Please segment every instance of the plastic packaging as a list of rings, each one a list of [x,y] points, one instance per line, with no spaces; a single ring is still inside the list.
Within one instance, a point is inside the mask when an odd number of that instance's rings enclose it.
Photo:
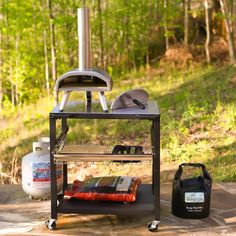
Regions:
[[[66,190],[64,194],[64,198],[69,199],[73,198],[75,199],[93,201],[104,201],[127,202],[134,202],[136,199],[136,195],[138,188],[141,183],[141,180],[135,177],[123,176],[112,177],[92,177],[87,180],[83,182],[76,180],[73,183],[71,187]]]

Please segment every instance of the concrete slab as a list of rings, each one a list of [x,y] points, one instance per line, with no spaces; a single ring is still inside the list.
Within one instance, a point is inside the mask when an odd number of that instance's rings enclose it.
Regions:
[[[24,194],[19,185],[4,185],[0,187],[1,198],[0,201],[0,234],[3,235],[76,235],[108,235],[115,236],[132,235],[136,236],[141,235],[153,235],[146,228],[148,222],[152,220],[152,216],[148,217],[139,216],[133,217],[121,217],[109,215],[59,215],[57,223],[57,229],[54,231],[49,231],[43,222],[48,219],[50,215],[50,201],[32,201]],[[231,189],[236,188],[236,183],[224,184],[213,184],[212,196],[211,213],[209,217],[201,220],[190,220],[178,218],[171,214],[171,184],[162,184],[161,191],[161,223],[157,234],[162,236],[185,235],[198,236],[203,235],[207,236],[216,235],[236,235],[236,193]]]

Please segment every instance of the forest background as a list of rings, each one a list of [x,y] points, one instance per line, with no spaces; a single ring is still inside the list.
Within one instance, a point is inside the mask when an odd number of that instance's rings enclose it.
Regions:
[[[0,151],[1,155],[0,176],[1,183],[19,183],[21,174],[21,158],[31,151],[33,141],[43,135],[48,135],[48,115],[54,104],[53,87],[57,78],[68,70],[78,67],[77,7],[90,7],[91,37],[93,56],[93,67],[105,69],[114,79],[114,90],[107,96],[113,100],[120,92],[136,87],[142,87],[149,92],[151,99],[157,100],[161,110],[162,154],[163,169],[166,162],[172,166],[184,161],[194,161],[206,163],[216,181],[236,181],[236,144],[235,140],[236,130],[236,103],[235,51],[236,3],[232,0],[98,0],[42,0],[38,1],[0,0]],[[84,121],[78,126],[75,122],[71,123],[73,133],[69,137],[70,141],[88,142],[107,144],[112,134],[114,145],[121,138],[124,143],[139,135],[139,143],[143,144],[148,143],[149,138],[145,133],[148,124],[130,126],[125,123],[118,122],[105,125],[96,121],[90,129],[91,123]],[[165,177],[168,181],[168,170]]]

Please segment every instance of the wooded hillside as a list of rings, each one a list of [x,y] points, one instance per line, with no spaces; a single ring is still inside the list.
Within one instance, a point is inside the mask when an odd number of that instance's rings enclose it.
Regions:
[[[91,9],[91,23],[93,59],[93,66],[106,69],[113,76],[129,70],[136,70],[144,66],[156,65],[163,59],[185,66],[194,60],[211,62],[224,61],[235,62],[234,41],[234,36],[236,5],[233,0],[149,0],[85,0],[44,0],[38,1],[0,0],[0,112],[1,116],[16,107],[36,99],[43,94],[51,94],[55,79],[67,70],[76,67],[78,63],[77,20],[77,8],[85,6]],[[178,55],[180,49],[182,57]]]

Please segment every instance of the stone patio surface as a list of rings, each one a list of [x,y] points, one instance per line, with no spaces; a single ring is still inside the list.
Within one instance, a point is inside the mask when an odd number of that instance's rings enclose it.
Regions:
[[[54,231],[49,231],[43,222],[50,217],[50,201],[33,201],[28,198],[19,185],[4,185],[0,186],[0,234],[3,235],[62,235],[82,235],[86,236],[95,235],[126,236],[151,235],[169,236],[178,235],[206,236],[217,235],[236,235],[236,183],[231,183],[217,184],[215,183],[212,190],[211,213],[209,217],[201,220],[190,220],[178,218],[171,214],[171,196],[172,184],[162,184],[161,189],[161,221],[158,232],[152,233],[147,230],[147,223],[152,220],[152,216],[148,217],[144,217],[140,215],[134,218],[128,217],[121,217],[109,215],[59,215],[57,223],[57,229]]]

